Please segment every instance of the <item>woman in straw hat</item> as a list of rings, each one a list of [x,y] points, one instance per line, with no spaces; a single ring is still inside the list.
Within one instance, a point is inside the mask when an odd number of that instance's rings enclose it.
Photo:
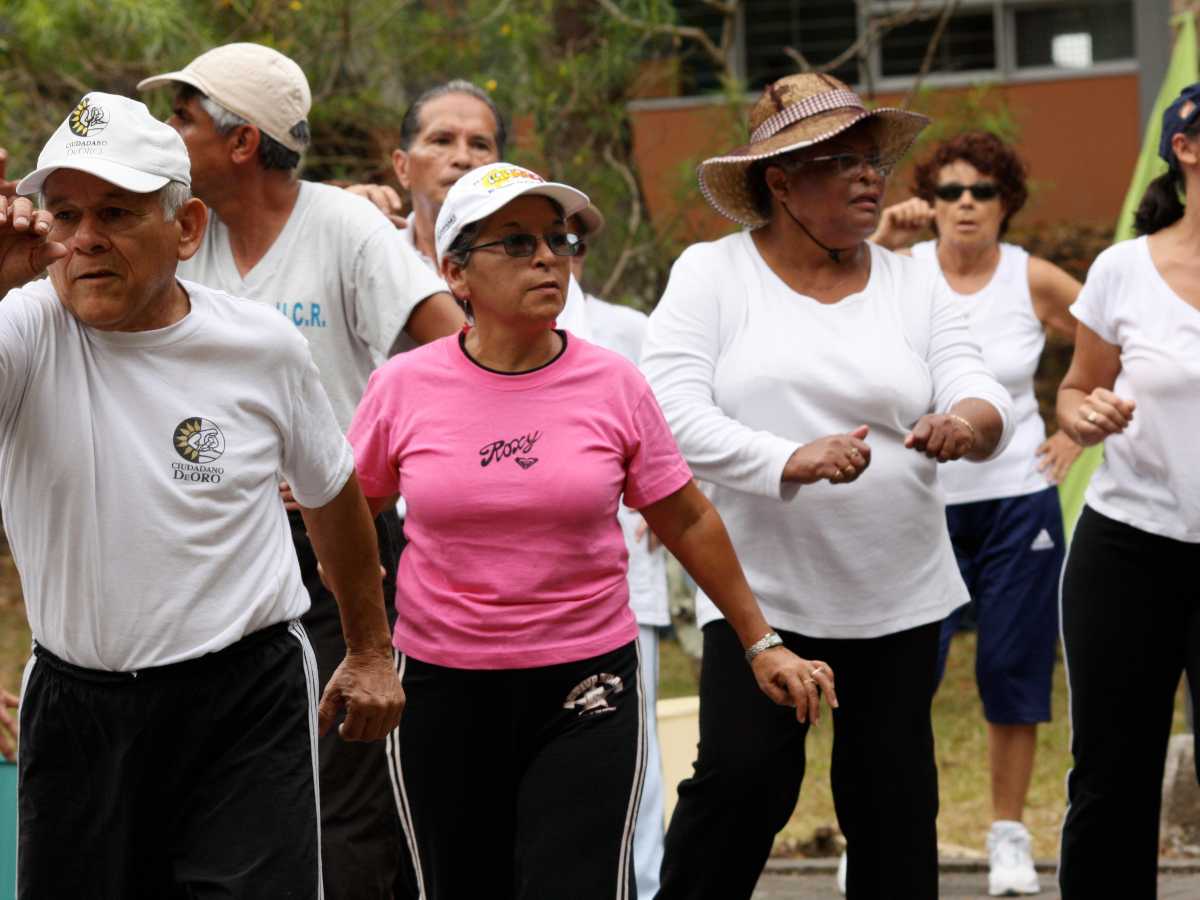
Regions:
[[[685,456],[723,517],[759,604],[784,645],[803,657],[828,660],[839,673],[832,774],[835,807],[849,847],[849,897],[923,899],[937,897],[937,782],[930,715],[941,619],[967,599],[947,533],[936,465],[954,459],[985,460],[1007,443],[1012,399],[989,373],[937,269],[867,243],[878,222],[886,175],[927,120],[892,108],[869,111],[847,86],[826,75],[790,75],[769,86],[751,111],[751,143],[700,166],[700,188],[714,208],[748,229],[684,251],[648,328],[643,366]],[[740,644],[701,590],[697,612],[704,634],[699,755],[693,776],[682,783],[668,835],[660,898],[749,898],[776,834],[793,812],[805,766],[806,726],[757,698],[741,667]]]
[[[374,374],[349,429],[360,478],[372,509],[387,508],[401,489],[408,502],[407,547],[398,567],[395,642],[407,703],[393,761],[397,793],[423,899],[621,900],[635,896],[631,855],[645,760],[645,711],[639,686],[638,629],[628,601],[625,545],[616,510],[620,501],[639,510],[662,542],[717,599],[752,660],[746,669],[776,703],[797,703],[801,719],[818,714],[819,689],[835,705],[832,670],[764,639],[770,630],[738,565],[721,520],[695,485],[646,381],[631,362],[556,327],[578,243],[566,220],[588,207],[585,194],[504,162],[468,172],[450,189],[437,219],[435,246],[447,284],[473,311],[474,327],[393,359]]]

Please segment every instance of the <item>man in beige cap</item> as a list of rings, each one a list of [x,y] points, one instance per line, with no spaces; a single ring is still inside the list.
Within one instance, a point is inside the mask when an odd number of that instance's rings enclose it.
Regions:
[[[171,122],[189,148],[195,193],[214,210],[205,239],[183,271],[199,283],[273,305],[307,337],[340,426],[346,429],[372,370],[391,353],[457,331],[465,319],[440,280],[403,241],[389,220],[368,202],[341,189],[297,179],[296,171],[309,140],[307,118],[311,101],[307,78],[295,62],[277,51],[256,44],[236,43],[209,50],[178,71],[144,80],[139,89],[170,85],[175,90]],[[353,746],[327,738],[320,745],[322,815],[327,896],[341,900],[391,899],[404,870],[403,839],[389,772],[389,745]],[[298,513],[292,511],[292,537],[313,605],[303,621],[315,645],[322,684],[345,649],[333,596],[321,583],[309,539]],[[395,565],[405,538],[394,510],[376,519],[389,617],[393,615]]]
[[[304,341],[272,311],[177,277],[178,263],[195,253],[204,233],[207,208],[190,194],[189,160],[182,139],[136,100],[94,91],[83,97],[47,142],[35,170],[17,185],[18,198],[0,197],[0,487],[34,643],[20,702],[19,898],[321,897],[315,735],[345,706],[344,740],[380,740],[398,723],[404,697],[392,663],[371,520],[354,473],[354,463]],[[298,618],[310,604],[275,487],[280,471],[289,478],[340,604],[349,649],[317,706],[315,661]]]

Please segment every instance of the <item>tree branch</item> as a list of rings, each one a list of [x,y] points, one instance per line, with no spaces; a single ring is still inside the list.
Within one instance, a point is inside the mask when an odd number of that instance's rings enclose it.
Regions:
[[[728,72],[730,67],[726,48],[715,43],[704,30],[699,27],[649,22],[631,17],[611,0],[595,0],[613,18],[624,24],[651,34],[663,34],[696,42],[715,64]],[[729,16],[736,13],[737,1],[726,4],[709,3],[716,8],[720,8]]]
[[[629,166],[615,157],[611,145],[606,145],[602,153],[606,162],[621,175],[629,188],[631,201],[624,246],[602,287],[600,297],[608,297],[619,281],[627,265],[638,254],[634,246],[641,222],[642,210],[641,196],[636,178]]]
[[[944,14],[945,10],[922,9],[922,0],[913,0],[908,9],[890,15],[869,20],[868,26],[855,42],[831,60],[819,65],[812,65],[801,52],[791,47],[784,47],[784,53],[796,62],[801,71],[823,73],[828,73],[836,70],[853,58],[864,57],[869,48],[889,32],[897,28],[920,21],[926,21]],[[956,6],[958,0],[953,0]]]
[[[901,106],[905,110],[909,109],[916,97],[921,85],[931,68],[938,47],[951,18],[959,4],[959,0],[946,0],[941,16],[936,26],[917,75]]]

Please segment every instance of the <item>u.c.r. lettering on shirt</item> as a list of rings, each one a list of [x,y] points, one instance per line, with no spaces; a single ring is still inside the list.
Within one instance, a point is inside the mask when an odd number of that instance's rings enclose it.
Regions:
[[[528,454],[542,435],[541,430],[531,432],[519,437],[509,440],[498,440],[484,445],[479,451],[481,467],[486,467],[491,463],[500,461],[518,454]],[[521,468],[529,468],[525,464]]]

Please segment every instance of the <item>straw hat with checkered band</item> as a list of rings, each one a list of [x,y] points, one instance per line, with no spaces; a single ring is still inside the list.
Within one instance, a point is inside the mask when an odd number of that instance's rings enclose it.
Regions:
[[[874,120],[877,124],[878,155],[883,166],[893,165],[907,150],[917,135],[929,122],[928,117],[894,108],[867,109],[857,94],[841,81],[824,74],[805,73],[785,77],[767,86],[749,115],[750,142],[724,155],[705,160],[698,169],[700,188],[707,201],[721,214],[753,229],[768,223],[756,206],[748,175],[753,163],[828,140],[860,122]]]

